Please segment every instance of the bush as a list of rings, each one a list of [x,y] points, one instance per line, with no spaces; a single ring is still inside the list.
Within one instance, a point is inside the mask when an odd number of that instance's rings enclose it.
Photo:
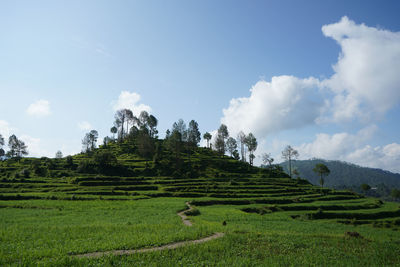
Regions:
[[[188,210],[184,212],[185,215],[190,216],[196,216],[201,214],[199,210],[197,208],[193,208],[190,210]]]

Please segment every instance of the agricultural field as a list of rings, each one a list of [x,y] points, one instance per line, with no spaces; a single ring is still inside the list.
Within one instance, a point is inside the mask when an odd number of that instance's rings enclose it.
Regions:
[[[400,265],[400,207],[398,203],[384,202],[347,191],[340,191],[314,186],[302,179],[292,179],[278,170],[260,169],[227,157],[222,157],[206,149],[200,149],[189,158],[183,158],[185,163],[197,169],[197,174],[172,175],[151,160],[147,160],[129,152],[121,153],[122,147],[112,147],[108,150],[116,154],[119,165],[119,175],[101,172],[93,173],[82,170],[82,166],[87,166],[92,156],[85,154],[74,155],[71,166],[71,159],[24,158],[18,161],[7,161],[0,163],[0,266],[67,266],[197,266],[336,265],[367,266]],[[187,217],[188,225],[182,220],[182,216]]]

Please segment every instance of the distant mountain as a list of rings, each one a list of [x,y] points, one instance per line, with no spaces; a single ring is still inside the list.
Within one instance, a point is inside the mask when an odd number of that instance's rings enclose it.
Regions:
[[[313,170],[313,169],[317,163],[323,163],[331,170],[330,174],[326,177],[324,186],[334,188],[341,188],[360,187],[360,185],[364,183],[368,184],[372,187],[383,184],[388,187],[400,188],[400,174],[387,171],[381,169],[364,167],[341,161],[331,161],[320,159],[312,159],[308,160],[298,160],[292,161],[292,168],[297,169],[300,174],[300,177],[306,179],[315,185],[319,185],[319,177]],[[284,162],[280,164],[288,174],[288,162]]]

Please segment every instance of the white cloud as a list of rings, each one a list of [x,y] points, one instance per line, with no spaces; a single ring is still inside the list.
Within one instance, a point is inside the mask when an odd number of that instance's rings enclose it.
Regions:
[[[51,114],[49,101],[45,100],[39,100],[35,102],[31,104],[30,104],[26,111],[28,115],[32,116],[41,117],[47,116]]]
[[[392,143],[382,147],[378,146],[376,147],[372,147],[368,145],[355,151],[347,156],[347,158],[349,161],[357,163],[363,166],[374,167],[385,169],[394,172],[400,173],[400,164],[399,166],[400,158],[400,144]]]
[[[81,130],[85,131],[93,129],[92,125],[88,122],[86,121],[82,121],[78,123],[78,128]]]
[[[272,132],[301,127],[309,124],[313,124],[319,116],[324,104],[323,100],[318,92],[319,81],[315,78],[301,79],[291,76],[276,76],[271,79],[271,82],[261,81],[257,82],[250,90],[250,97],[235,98],[231,100],[228,108],[222,110],[224,115],[220,122],[227,125],[230,132],[234,136],[240,131],[249,132],[253,132],[256,136],[263,137]]]
[[[344,132],[331,135],[322,133],[316,135],[316,139],[310,143],[304,143],[296,148],[299,152],[300,158],[307,159],[315,157],[331,160],[341,160],[351,162],[363,166],[386,169],[395,172],[400,172],[400,144],[394,143],[383,146],[373,147],[367,144],[377,130],[377,126],[373,125],[361,130],[355,134],[351,134]]]
[[[23,141],[27,147],[28,152],[29,152],[28,156],[35,157],[40,157],[44,156],[48,157],[52,157],[55,155],[48,151],[44,149],[43,150],[43,145],[40,138],[35,138],[28,135],[22,135],[22,136],[18,138]]]
[[[357,134],[351,134],[344,132],[331,135],[323,133],[316,134],[316,139],[311,143],[305,143],[297,147],[301,157],[305,159],[314,157],[328,159],[334,159],[345,160],[347,155],[361,146],[366,142],[371,139],[373,135],[377,130],[377,126],[373,125],[360,130]]]
[[[15,129],[10,126],[8,122],[4,120],[0,120],[0,133],[3,137],[5,139],[5,143],[9,142],[6,139],[12,134]]]
[[[142,97],[138,94],[134,92],[124,91],[122,91],[119,96],[117,101],[113,103],[113,108],[115,111],[121,109],[130,109],[136,117],[137,116],[139,115],[141,111],[145,111],[149,112],[151,111],[151,107],[147,105],[140,103],[139,102],[141,98]]]
[[[231,132],[237,133],[240,129],[246,132],[251,131],[261,138],[272,132],[298,128],[315,123],[351,121],[353,119],[360,119],[365,122],[382,118],[386,112],[400,102],[400,32],[393,32],[355,23],[344,16],[339,22],[323,26],[322,31],[324,35],[337,41],[342,49],[337,62],[333,67],[335,73],[328,79],[321,81],[316,78],[303,79],[291,76],[274,76],[270,82],[260,81],[250,90],[250,96],[232,99],[228,108],[223,109],[223,116],[220,121],[226,124]]]
[[[331,89],[336,95],[332,101],[332,113],[334,121],[345,121],[354,118],[360,118],[366,121],[382,117],[385,113],[399,102],[400,98],[400,32],[394,32],[367,26],[363,24],[357,24],[344,16],[339,22],[323,26],[322,31],[325,36],[330,37],[337,41],[341,48],[341,52],[339,56],[338,61],[333,67],[335,73],[331,78],[324,81],[323,84]]]

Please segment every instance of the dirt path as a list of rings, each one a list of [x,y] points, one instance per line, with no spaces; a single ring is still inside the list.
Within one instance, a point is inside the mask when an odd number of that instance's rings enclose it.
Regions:
[[[185,241],[176,242],[157,247],[137,249],[127,250],[116,250],[100,252],[95,252],[83,254],[74,255],[75,257],[80,258],[98,258],[107,255],[126,255],[138,253],[142,253],[162,250],[173,249],[193,244],[197,244],[207,242],[224,236],[224,233],[216,233],[212,235],[204,238],[195,240]],[[183,224],[187,226],[192,226],[192,223],[185,214],[186,211],[191,211],[193,208],[188,201],[186,204],[189,208],[176,214],[181,217]]]
[[[184,225],[188,226],[192,226],[192,223],[187,216],[186,214],[185,216],[185,212],[193,210],[193,208],[190,204],[189,202],[184,203],[187,205],[189,209],[184,210],[178,213],[178,216],[180,216]]]
[[[96,252],[77,255],[75,255],[76,257],[81,258],[86,258],[84,257],[93,258],[98,258],[107,255],[126,255],[138,253],[142,253],[162,250],[173,249],[193,244],[197,244],[207,242],[224,236],[224,233],[216,233],[212,235],[204,238],[195,240],[187,241],[176,242],[157,247],[139,249],[127,250],[119,250],[100,252]]]

